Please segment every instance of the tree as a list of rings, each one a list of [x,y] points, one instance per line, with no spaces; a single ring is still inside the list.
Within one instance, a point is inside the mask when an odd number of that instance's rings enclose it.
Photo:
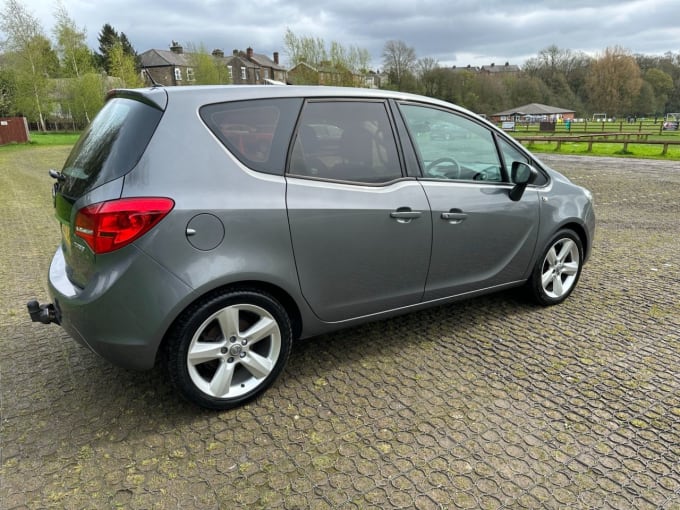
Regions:
[[[367,49],[354,46],[345,46],[336,41],[331,41],[329,45],[321,38],[309,36],[297,36],[288,28],[284,36],[285,51],[288,56],[290,66],[293,67],[303,62],[314,67],[324,66],[330,69],[336,69],[341,73],[363,73],[367,72],[370,60],[370,54]]]
[[[86,34],[85,30],[78,30],[74,20],[70,18],[62,2],[60,2],[55,12],[56,23],[53,32],[56,42],[56,50],[60,59],[62,77],[77,77],[94,71],[95,64],[93,55],[86,43]]]
[[[62,80],[58,83],[59,91],[57,96],[61,104],[61,110],[63,114],[71,117],[75,130],[89,123],[91,119],[103,105],[103,79],[95,70],[94,56],[86,44],[86,32],[77,28],[74,20],[70,18],[63,4],[59,2],[55,14],[56,24],[53,30],[57,52],[60,58]]]
[[[100,68],[104,70],[111,75],[111,53],[116,45],[119,44],[124,55],[131,57],[135,66],[139,68],[139,58],[135,50],[124,33],[118,33],[110,24],[106,23],[103,27],[98,37],[99,45],[99,52],[95,57]]]
[[[122,80],[124,88],[134,88],[143,86],[143,81],[141,77],[137,72],[136,67],[135,58],[125,52],[123,44],[118,40],[109,51],[109,76],[116,77]]]
[[[551,92],[547,85],[540,78],[526,74],[522,74],[517,77],[512,77],[505,80],[505,85],[508,92],[510,107],[523,105],[533,103],[551,104]]]
[[[550,97],[546,98],[546,102],[556,104],[575,109],[580,102],[577,95],[583,88],[585,73],[590,61],[589,57],[582,53],[560,48],[554,44],[540,51],[537,57],[527,60],[523,67],[524,72],[543,81],[551,92]]]
[[[225,65],[221,62],[219,57],[214,56],[208,52],[206,48],[202,43],[197,47],[190,43],[188,45],[189,52],[185,54],[194,73],[194,84],[202,85],[227,84],[231,82]]]
[[[589,101],[593,111],[605,112],[610,116],[630,114],[633,105],[633,101],[638,95],[641,89],[642,81],[640,69],[636,61],[626,49],[616,46],[607,48],[591,65],[586,78],[586,84],[589,91]]]
[[[382,55],[384,68],[389,73],[391,82],[395,85],[398,90],[404,90],[406,83],[411,81],[415,71],[416,59],[416,53],[414,48],[410,47],[404,42],[400,40],[390,40],[385,43]]]
[[[672,77],[660,69],[656,68],[649,68],[644,74],[644,81],[652,88],[655,99],[655,103],[652,110],[649,110],[648,113],[665,113],[667,103],[670,95],[673,91],[674,85]]]
[[[58,60],[37,19],[30,13],[16,0],[5,0],[5,4],[0,20],[0,28],[5,34],[7,38],[3,45],[5,50],[6,63],[14,72],[16,82],[15,111],[23,113],[31,120],[38,123],[39,129],[45,130],[45,112],[48,108],[50,83],[49,78],[55,75]]]
[[[322,39],[309,36],[296,36],[288,27],[284,36],[284,41],[285,51],[288,56],[290,66],[293,67],[303,62],[313,66],[317,66],[322,62],[329,60],[328,53],[325,47],[325,43]]]
[[[15,114],[14,107],[15,109],[16,80],[13,71],[8,69],[0,69],[0,116],[12,116]]]

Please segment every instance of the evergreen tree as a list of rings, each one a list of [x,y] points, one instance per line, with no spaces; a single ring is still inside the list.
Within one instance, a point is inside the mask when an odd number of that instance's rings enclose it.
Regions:
[[[103,25],[98,37],[99,45],[99,53],[95,55],[99,67],[111,75],[111,52],[118,43],[124,55],[131,57],[136,67],[139,67],[139,58],[134,48],[125,34],[121,32],[120,35],[111,24],[107,23]]]

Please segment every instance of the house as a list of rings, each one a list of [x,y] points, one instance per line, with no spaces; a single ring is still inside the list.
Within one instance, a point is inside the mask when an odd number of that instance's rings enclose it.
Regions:
[[[512,65],[507,62],[501,66],[497,66],[493,63],[488,66],[483,66],[478,70],[482,74],[500,75],[515,74],[520,72],[520,68],[516,65]]]
[[[501,66],[497,66],[493,63],[479,67],[475,67],[470,65],[463,67],[454,66],[450,69],[455,72],[461,72],[465,71],[467,72],[491,75],[503,75],[520,73],[521,69],[516,65],[512,65],[507,62]]]
[[[191,85],[194,80],[193,70],[188,57],[184,52],[183,47],[174,40],[169,50],[165,50],[151,49],[144,52],[140,55],[141,68],[149,75],[144,77],[145,80],[150,79],[155,83],[167,86]]]
[[[527,122],[548,121],[553,122],[561,120],[573,120],[575,116],[575,111],[536,103],[532,103],[490,115],[491,122]]]
[[[463,72],[478,73],[481,69],[477,67],[474,67],[468,64],[467,66],[463,67],[452,66],[451,70],[454,72]]]
[[[227,69],[232,84],[262,84],[260,67],[255,63],[247,59],[244,53],[234,49],[232,56],[223,57],[223,62]],[[216,50],[213,55],[218,51]]]
[[[279,53],[274,51],[273,60],[262,54],[256,54],[250,46],[246,51],[233,50],[232,55],[226,57],[222,50],[217,49],[213,50],[212,55],[222,65],[226,67],[233,84],[263,84],[268,80],[287,81],[287,70],[279,64]],[[143,76],[146,80],[167,86],[192,85],[195,81],[194,71],[191,62],[191,53],[185,53],[183,47],[174,40],[169,50],[150,49],[140,54],[141,67],[148,76]]]
[[[254,65],[255,73],[253,83],[260,84],[265,83],[265,80],[273,80],[283,82],[287,81],[287,70],[279,62],[279,52],[273,52],[273,60],[262,54],[254,53],[253,47],[248,47],[245,53],[237,50],[233,50],[233,56],[246,61]]]

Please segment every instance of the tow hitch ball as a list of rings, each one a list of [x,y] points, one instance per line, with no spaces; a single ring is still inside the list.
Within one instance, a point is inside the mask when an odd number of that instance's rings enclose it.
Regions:
[[[27,303],[28,312],[33,322],[39,322],[44,324],[57,323],[59,322],[57,318],[56,309],[52,303],[40,305],[35,299]]]

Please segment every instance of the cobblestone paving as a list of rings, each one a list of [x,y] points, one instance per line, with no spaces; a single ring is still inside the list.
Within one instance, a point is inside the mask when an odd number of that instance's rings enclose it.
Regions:
[[[31,297],[45,298],[45,272],[57,240],[56,224],[51,217],[48,177],[25,158],[0,176],[3,209],[1,262],[0,369],[1,425],[0,506],[4,508],[285,508],[289,509],[444,508],[646,508],[680,509],[680,163],[545,155],[542,159],[594,192],[599,225],[594,253],[574,294],[562,306],[536,308],[515,291],[413,314],[298,343],[284,375],[262,398],[241,408],[223,413],[205,412],[179,400],[158,370],[141,374],[114,368],[68,339],[58,327],[30,324],[23,305]]]

